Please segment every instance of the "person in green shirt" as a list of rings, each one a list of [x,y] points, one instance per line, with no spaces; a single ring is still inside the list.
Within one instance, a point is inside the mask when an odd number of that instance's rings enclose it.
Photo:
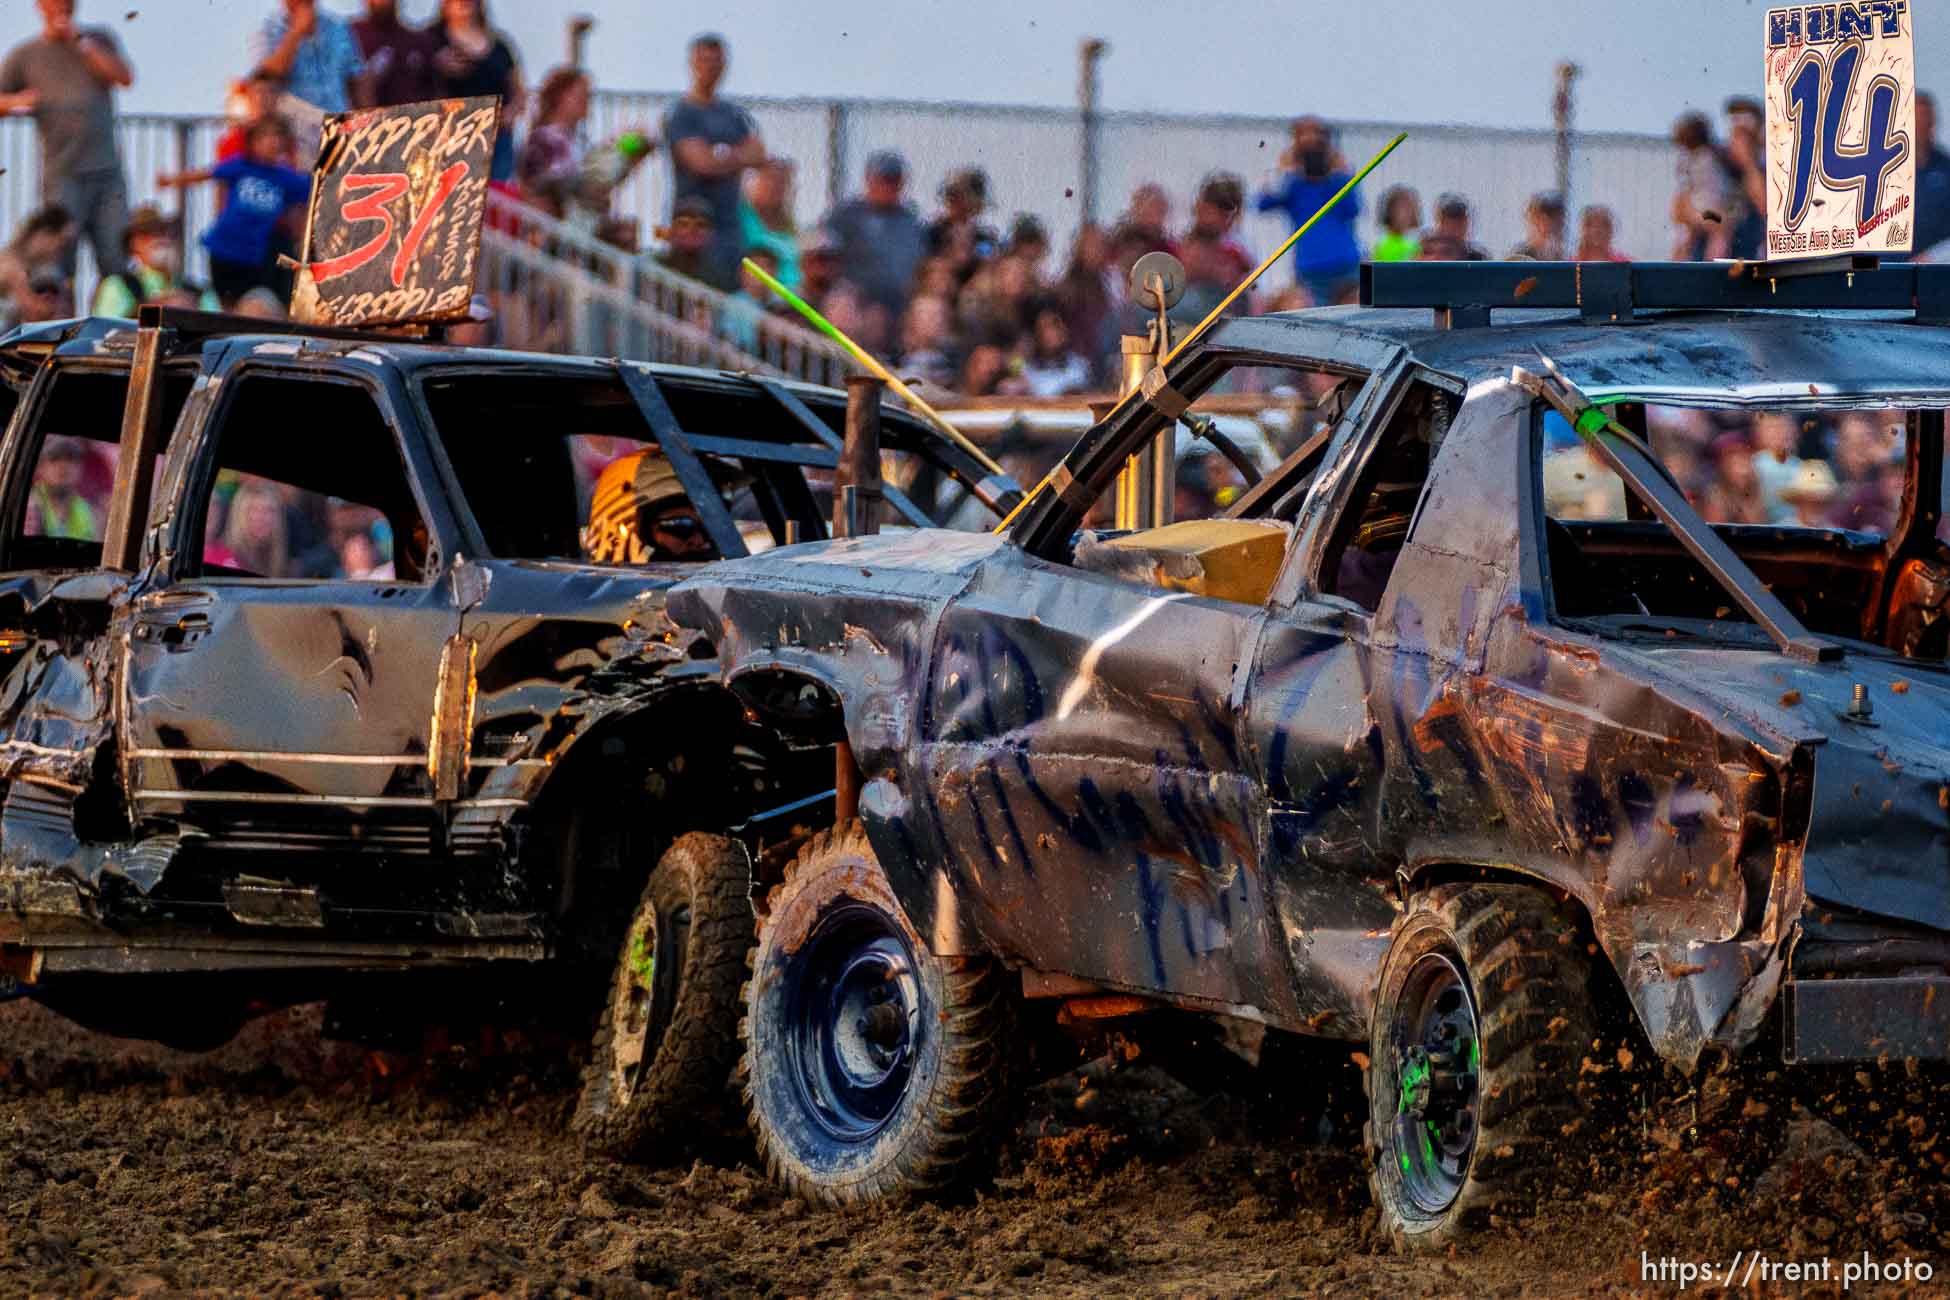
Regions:
[[[1413,188],[1405,185],[1395,185],[1386,192],[1380,206],[1380,222],[1383,232],[1372,247],[1371,260],[1376,263],[1418,260],[1420,249],[1419,230],[1422,220],[1419,196]]]
[[[181,281],[177,225],[153,205],[145,205],[132,212],[123,242],[127,260],[123,270],[104,274],[94,298],[93,313],[100,316],[134,318],[138,307],[147,303],[165,302],[212,311],[218,310],[219,303],[213,292]]]
[[[777,278],[790,289],[799,287],[799,236],[792,217],[792,188],[795,167],[789,160],[775,157],[767,160],[754,169],[746,185],[746,193],[739,207],[740,232],[745,249],[764,248],[770,250],[778,260]]]
[[[24,534],[86,541],[101,540],[100,524],[95,508],[81,492],[85,454],[80,444],[71,438],[50,436],[41,456],[32,482]]]

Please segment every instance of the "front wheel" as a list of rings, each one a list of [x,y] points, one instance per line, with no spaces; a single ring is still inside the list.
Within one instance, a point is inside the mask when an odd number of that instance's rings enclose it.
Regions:
[[[1579,1149],[1586,1077],[1581,1065],[1594,1037],[1595,1023],[1583,946],[1574,920],[1540,891],[1512,884],[1440,886],[1414,898],[1398,924],[1378,981],[1368,1069],[1370,1184],[1384,1229],[1400,1248],[1436,1247],[1484,1226],[1498,1209],[1520,1209],[1552,1174],[1570,1168]]]
[[[766,902],[746,996],[744,1089],[757,1145],[770,1174],[798,1196],[830,1204],[870,1201],[900,1193],[941,1191],[983,1173],[1005,1114],[1009,1011],[1000,972],[991,962],[932,955],[903,913],[859,822],[810,839]]]
[[[693,832],[680,837],[656,864],[626,932],[585,1074],[573,1126],[589,1150],[627,1161],[683,1148],[705,1118],[725,1102],[735,1053],[738,992],[752,935],[748,858],[737,840]]]

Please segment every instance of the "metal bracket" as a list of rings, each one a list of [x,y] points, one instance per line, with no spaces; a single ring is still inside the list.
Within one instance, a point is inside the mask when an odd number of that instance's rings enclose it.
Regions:
[[[1161,413],[1174,420],[1184,415],[1191,405],[1190,401],[1169,384],[1162,368],[1154,366],[1141,381],[1140,392],[1145,401]]]

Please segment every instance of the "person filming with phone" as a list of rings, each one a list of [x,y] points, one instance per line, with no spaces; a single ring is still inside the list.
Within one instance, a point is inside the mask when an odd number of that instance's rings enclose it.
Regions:
[[[1321,119],[1307,115],[1293,121],[1290,142],[1280,159],[1280,173],[1271,177],[1256,199],[1259,212],[1284,211],[1295,229],[1314,214],[1350,179],[1350,170],[1335,146],[1333,131]],[[1298,242],[1294,252],[1295,280],[1316,306],[1352,301],[1358,289],[1361,252],[1355,231],[1361,210],[1360,193],[1355,190],[1337,204]]]

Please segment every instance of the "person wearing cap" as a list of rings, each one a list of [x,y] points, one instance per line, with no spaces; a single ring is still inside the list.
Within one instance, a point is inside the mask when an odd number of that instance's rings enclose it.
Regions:
[[[1282,174],[1270,179],[1256,199],[1259,212],[1283,211],[1296,229],[1310,218],[1351,179],[1347,165],[1335,148],[1332,130],[1317,117],[1307,116],[1293,121],[1289,146],[1281,158]],[[1317,305],[1333,304],[1347,298],[1357,289],[1361,252],[1355,231],[1362,207],[1358,189],[1334,204],[1298,242],[1293,255],[1296,282]]]
[[[735,289],[735,280],[728,276],[726,266],[714,255],[715,233],[712,206],[701,197],[693,195],[678,199],[674,205],[671,221],[665,232],[665,251],[657,260],[659,265],[727,292]]]
[[[927,234],[913,206],[902,198],[906,176],[906,162],[899,153],[883,149],[867,158],[863,194],[839,204],[824,222],[839,242],[842,275],[874,303],[884,308],[891,319],[898,317],[906,305],[918,269],[927,252]]]
[[[1767,200],[1764,110],[1761,102],[1749,96],[1736,95],[1726,100],[1727,143],[1720,157],[1731,181],[1730,211],[1723,215],[1730,230],[1729,251],[1733,257],[1756,260],[1764,257]]]
[[[1833,471],[1825,461],[1810,459],[1802,462],[1796,476],[1781,490],[1780,497],[1792,510],[1791,524],[1809,528],[1829,528],[1832,505],[1839,493],[1839,485]]]
[[[580,538],[584,555],[591,563],[625,565],[675,561],[703,563],[721,557],[669,460],[655,448],[620,457],[602,470],[592,493],[589,521]]]
[[[840,242],[823,224],[802,235],[799,247],[800,282],[796,290],[804,300],[821,310],[826,299],[840,284],[842,275]]]
[[[1936,138],[1937,108],[1933,94],[1919,89],[1915,98],[1914,125],[1916,165],[1913,246],[1917,254],[1923,254],[1950,240],[1950,154],[1940,147]],[[1931,255],[1938,261],[1950,259],[1950,249],[1940,249]]]
[[[93,315],[132,318],[140,305],[174,300],[206,310],[217,310],[219,301],[210,290],[180,281],[179,223],[169,218],[153,205],[142,205],[132,213],[124,237],[125,269],[103,274],[93,302]]]
[[[965,282],[976,266],[992,259],[998,252],[1000,241],[995,229],[981,223],[980,218],[988,205],[988,179],[984,170],[978,167],[968,167],[957,172],[944,183],[941,191],[942,211],[927,228],[928,255],[949,258],[959,280]]]
[[[1477,261],[1488,260],[1487,252],[1471,240],[1471,211],[1467,200],[1458,194],[1444,193],[1437,200],[1435,225],[1421,237],[1418,261]]]
[[[711,251],[715,282],[725,286],[735,282],[737,263],[742,251],[738,208],[744,172],[765,162],[766,150],[751,115],[743,108],[717,94],[729,60],[723,37],[707,32],[693,38],[689,47],[690,90],[665,115],[661,135],[672,161],[673,203],[698,198],[709,207],[713,233]]]
[[[25,530],[26,535],[92,541],[101,538],[99,514],[81,490],[87,454],[80,441],[67,437],[50,437],[36,465],[30,492]]]
[[[1550,191],[1533,195],[1525,210],[1526,239],[1511,251],[1510,257],[1515,260],[1558,261],[1564,259],[1565,207],[1562,196]]]
[[[0,250],[0,328],[10,328],[16,321],[19,308],[31,292],[30,281],[37,270],[49,265],[58,273],[67,251],[75,242],[77,226],[72,214],[58,205],[49,205],[38,209],[16,224],[10,240]]]

